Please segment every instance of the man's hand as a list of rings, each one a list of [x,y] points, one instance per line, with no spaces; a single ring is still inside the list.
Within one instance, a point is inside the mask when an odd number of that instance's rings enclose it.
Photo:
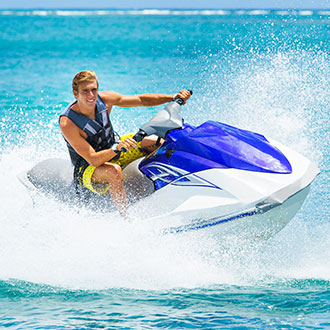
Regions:
[[[190,97],[191,95],[191,93],[187,90],[181,90],[179,93],[174,96],[174,99],[179,99],[179,98],[183,99],[184,103],[186,103]]]
[[[117,150],[121,151],[123,147],[126,151],[127,151],[131,149],[132,148],[138,148],[137,143],[134,139],[130,138],[126,138],[117,145]]]

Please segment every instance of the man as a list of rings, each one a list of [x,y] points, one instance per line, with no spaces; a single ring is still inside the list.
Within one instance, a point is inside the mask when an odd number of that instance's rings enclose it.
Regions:
[[[146,138],[138,145],[132,138],[134,134],[128,134],[123,137],[119,137],[112,127],[109,117],[113,106],[127,107],[150,106],[155,106],[166,103],[177,98],[181,98],[186,102],[191,95],[185,89],[174,95],[158,94],[124,95],[111,91],[98,91],[98,78],[94,71],[82,71],[75,76],[72,83],[73,93],[76,100],[61,113],[59,122],[62,133],[67,143],[72,163],[75,167],[74,172],[74,179],[76,183],[84,186],[93,192],[103,194],[109,190],[111,198],[122,216],[126,216],[127,200],[122,178],[122,166],[144,155],[141,150],[153,151],[157,148],[156,140],[150,136]],[[122,148],[127,149],[125,153],[121,152]]]

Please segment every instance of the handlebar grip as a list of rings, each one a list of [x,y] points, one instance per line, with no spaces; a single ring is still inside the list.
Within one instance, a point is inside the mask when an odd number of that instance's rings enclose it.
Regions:
[[[179,105],[183,105],[184,104],[184,100],[181,98],[179,98],[175,100]],[[193,91],[192,90],[188,90],[188,91],[190,94],[191,96],[193,93]]]
[[[139,129],[139,130],[133,137],[133,138],[136,142],[140,142],[144,139],[143,138],[147,136],[147,133],[141,129]]]

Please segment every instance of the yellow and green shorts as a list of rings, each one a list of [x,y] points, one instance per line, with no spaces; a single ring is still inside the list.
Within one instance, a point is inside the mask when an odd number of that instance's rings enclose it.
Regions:
[[[92,166],[87,163],[81,166],[77,169],[75,174],[75,178],[79,184],[84,186],[88,189],[95,193],[101,194],[105,194],[109,188],[108,184],[92,182],[92,176],[94,172],[96,167]],[[135,160],[144,156],[143,151],[139,148],[133,148],[125,152],[121,153],[119,158],[115,160],[111,160],[110,163],[114,163],[120,165],[122,168]],[[129,137],[132,138],[134,135],[134,133],[128,133],[128,134],[121,136],[120,139],[123,140]]]

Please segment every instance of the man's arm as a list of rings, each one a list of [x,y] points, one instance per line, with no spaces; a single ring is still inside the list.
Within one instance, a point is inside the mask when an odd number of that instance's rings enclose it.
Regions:
[[[110,91],[104,91],[99,93],[102,98],[109,108],[113,105],[124,107],[150,106],[155,106],[163,104],[169,102],[174,98],[181,97],[186,102],[190,96],[190,92],[183,90],[176,94],[159,94],[157,93],[151,94],[129,95],[122,95],[122,94]]]
[[[68,118],[62,115],[60,122],[60,127],[63,134],[65,138],[80,156],[84,158],[90,165],[97,167],[107,162],[113,158],[117,155],[112,149],[107,149],[96,152],[81,134],[79,128]],[[136,142],[132,139],[125,139],[125,141],[120,142],[116,148],[120,151],[122,147],[128,150],[133,147],[137,147]]]

